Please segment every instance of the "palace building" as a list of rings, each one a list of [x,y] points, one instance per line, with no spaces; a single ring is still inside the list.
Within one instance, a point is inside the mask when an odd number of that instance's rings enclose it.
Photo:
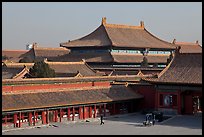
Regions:
[[[179,114],[186,115],[194,115],[202,112],[202,49],[197,40],[195,43],[183,42],[178,42],[174,39],[171,43],[158,38],[145,29],[144,22],[141,22],[139,26],[122,25],[118,24],[107,24],[106,18],[102,18],[102,23],[97,29],[84,37],[66,42],[60,43],[60,47],[54,48],[48,48],[42,47],[35,43],[31,49],[26,51],[20,51],[15,54],[11,51],[2,51],[2,126],[4,129],[16,127],[36,126],[53,122],[66,122],[96,118],[102,114],[105,116],[138,112],[145,110],[153,110],[162,112],[166,115],[175,115]],[[34,66],[34,61],[43,61],[56,71],[56,78],[29,78],[29,69]]]

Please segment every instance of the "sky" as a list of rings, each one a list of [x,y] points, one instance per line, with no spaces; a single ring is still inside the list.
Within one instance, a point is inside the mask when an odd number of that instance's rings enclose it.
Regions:
[[[107,18],[107,23],[114,24],[121,24],[139,26],[141,21],[144,21],[145,27],[148,31],[157,37],[165,41],[170,42],[174,40],[182,42],[195,42],[197,39],[202,46],[202,2],[2,2],[2,50],[25,50],[27,44],[38,43],[40,47],[59,47],[59,43],[80,38],[92,32],[101,25],[102,16]]]

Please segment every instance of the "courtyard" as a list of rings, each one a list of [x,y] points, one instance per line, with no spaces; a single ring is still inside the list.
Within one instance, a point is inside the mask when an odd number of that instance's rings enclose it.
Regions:
[[[18,128],[7,130],[2,130],[2,134],[5,135],[202,135],[202,116],[179,115],[174,116],[168,119],[161,122],[156,122],[154,126],[146,126],[146,127],[142,124],[145,119],[145,115],[143,115],[139,113],[129,113],[131,114],[117,115],[113,116],[104,118],[104,120],[105,124],[101,125],[100,124],[100,119],[98,118],[93,119],[89,119],[85,121],[82,121],[62,123],[56,122],[58,123],[50,123],[49,125],[45,125],[34,127],[22,128]]]

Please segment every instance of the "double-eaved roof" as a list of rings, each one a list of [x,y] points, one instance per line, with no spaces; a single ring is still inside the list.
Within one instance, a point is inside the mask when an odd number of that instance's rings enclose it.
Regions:
[[[142,48],[171,49],[175,49],[175,45],[171,43],[165,41],[158,38],[146,30],[142,21],[140,26],[119,25],[117,24],[107,24],[106,22],[106,18],[102,18],[102,23],[96,30],[89,34],[81,38],[74,40],[66,42],[60,44],[61,47],[73,48],[80,47],[111,47],[109,46],[120,48],[127,48],[125,49],[132,48]]]

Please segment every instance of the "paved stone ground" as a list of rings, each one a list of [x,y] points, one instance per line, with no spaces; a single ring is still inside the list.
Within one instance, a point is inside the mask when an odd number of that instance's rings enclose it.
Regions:
[[[145,119],[145,115],[142,115],[138,113],[133,113],[131,114],[114,116],[106,118],[104,119],[105,124],[104,125],[100,125],[100,120],[98,119],[93,119],[88,122],[82,121],[78,122],[60,123],[52,123],[49,125],[45,125],[37,128],[37,127],[33,128],[21,129],[9,130],[11,131],[2,130],[2,134],[5,135],[202,135],[202,116],[184,116],[178,115],[164,121],[160,123],[156,122],[154,126],[145,127],[141,124]]]

